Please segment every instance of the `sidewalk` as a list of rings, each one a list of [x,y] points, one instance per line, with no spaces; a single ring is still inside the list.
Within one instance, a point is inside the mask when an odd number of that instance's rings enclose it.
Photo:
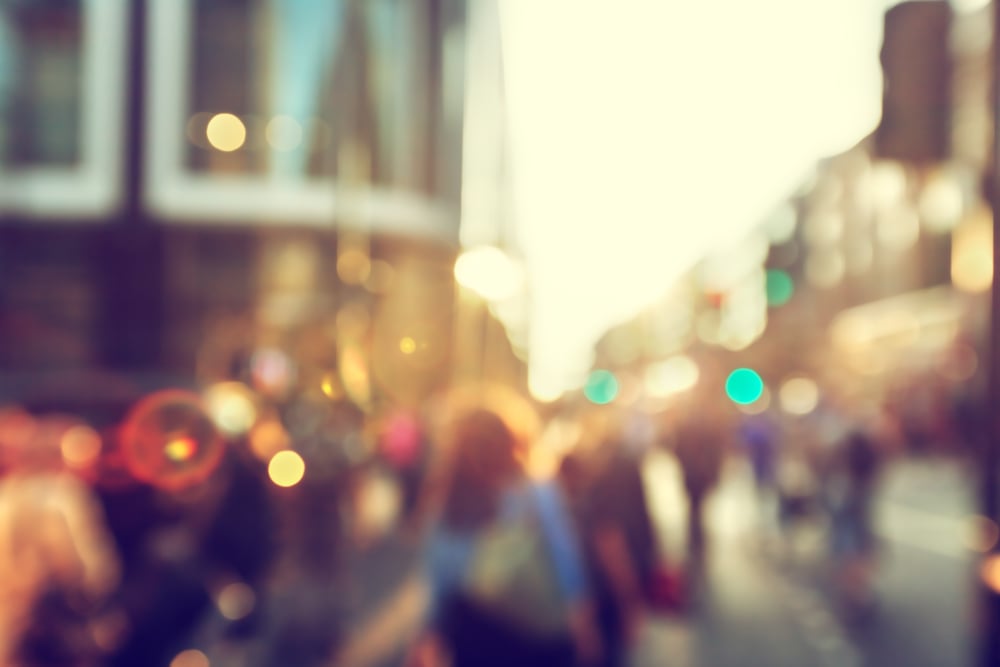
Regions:
[[[637,656],[640,667],[656,665],[687,667],[741,667],[745,665],[766,665],[770,667],[816,667],[857,665],[857,658],[841,639],[829,611],[821,601],[794,586],[761,557],[751,537],[755,515],[755,507],[744,469],[736,462],[727,467],[723,481],[707,506],[710,546],[705,574],[697,586],[694,606],[685,617],[674,619],[654,619]],[[653,515],[665,554],[676,561],[682,559],[686,506],[675,461],[666,454],[653,453],[644,471]]]
[[[707,579],[698,603],[687,616],[651,617],[645,625],[641,642],[636,648],[633,663],[636,667],[670,666],[687,667],[758,664],[774,667],[828,664],[815,661],[813,653],[800,639],[792,622],[795,612],[784,597],[774,595],[777,585],[751,556],[743,540],[747,520],[745,498],[738,483],[727,485],[727,492],[718,497],[710,508],[714,542]],[[400,643],[414,630],[422,608],[425,591],[418,575],[414,571],[403,585],[360,623],[331,667],[388,667],[398,664]],[[653,457],[645,472],[647,485],[650,490],[653,515],[665,550],[670,557],[678,559],[685,546],[677,538],[683,535],[684,505],[672,460]]]
[[[426,601],[427,592],[419,567],[419,544],[410,537],[394,536],[371,551],[355,553],[345,569],[349,574],[349,599],[344,606],[345,641],[331,663],[331,667],[387,667],[398,663],[403,651],[419,627]]]
[[[876,572],[876,588],[880,600],[876,614],[860,625],[849,623],[838,610],[822,527],[806,525],[795,537],[790,550],[778,553],[757,546],[751,481],[739,464],[730,466],[708,512],[712,540],[706,588],[700,604],[688,618],[659,625],[641,654],[658,654],[644,665],[680,665],[686,667],[739,667],[743,665],[839,667],[903,665],[910,667],[958,667],[970,663],[973,627],[972,606],[972,570],[975,555],[967,549],[968,518],[974,511],[971,484],[961,463],[950,459],[920,460],[905,459],[892,463],[885,472],[876,506],[876,529],[884,544]],[[653,495],[653,512],[669,553],[683,552],[683,503],[673,462],[667,457],[651,460],[646,478]]]
[[[802,638],[801,617],[803,595],[778,579],[761,563],[756,561],[745,540],[750,510],[736,470],[709,507],[713,542],[706,579],[696,606],[685,616],[649,617],[632,661],[635,667],[725,667],[751,664],[784,667],[853,665],[857,662],[823,661],[815,647]],[[416,627],[423,605],[425,590],[417,573],[413,570],[404,583],[361,620],[331,667],[393,667],[398,665],[401,645]],[[653,456],[644,472],[651,497],[652,512],[666,555],[677,560],[683,552],[683,522],[686,510],[672,459]],[[816,624],[821,612],[815,610],[804,622]],[[820,607],[820,602],[806,598],[807,602]],[[370,582],[359,574],[354,580]]]
[[[388,667],[397,663],[403,648],[417,626],[424,606],[425,592],[417,571],[418,545],[400,535],[394,535],[364,548],[356,548],[346,554],[341,576],[329,583],[301,581],[281,583],[273,581],[265,599],[256,602],[263,605],[261,619],[248,636],[231,636],[230,623],[214,608],[209,608],[186,647],[202,652],[213,667],[279,667],[268,663],[266,656],[274,653],[276,639],[289,629],[289,619],[305,621],[314,633],[318,627],[328,637],[339,637],[338,650],[328,661],[331,667]]]
[[[863,634],[844,624],[829,593],[830,583],[820,531],[801,533],[796,550],[782,558],[760,547],[754,536],[755,513],[750,482],[739,463],[728,468],[723,483],[708,506],[711,543],[705,575],[693,608],[684,616],[649,619],[634,656],[633,667],[742,667],[750,664],[771,667],[854,667],[905,664],[911,667],[951,667],[964,664],[971,622],[962,607],[968,602],[967,556],[956,543],[961,518],[969,511],[963,475],[952,465],[903,462],[892,471],[879,504],[880,530],[892,551],[880,568],[878,585],[883,597],[881,612]],[[418,627],[427,594],[417,568],[417,544],[396,537],[370,549],[351,554],[337,606],[344,641],[329,667],[398,667],[404,647]],[[651,508],[666,556],[677,559],[683,552],[685,506],[674,461],[659,453],[651,458],[644,473],[651,498]],[[250,664],[220,655],[211,657],[213,667]],[[946,526],[952,532],[936,538],[927,530]]]

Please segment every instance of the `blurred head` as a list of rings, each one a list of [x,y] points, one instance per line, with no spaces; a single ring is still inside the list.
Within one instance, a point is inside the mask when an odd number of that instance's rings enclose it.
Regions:
[[[490,488],[499,488],[516,476],[521,471],[516,456],[517,440],[502,419],[494,413],[486,410],[477,410],[460,418],[456,425],[453,436],[453,477],[472,480],[480,485]]]
[[[444,521],[455,528],[471,528],[488,520],[494,513],[501,493],[522,474],[521,468],[516,457],[517,439],[501,418],[491,411],[479,409],[466,414],[457,420],[452,431],[450,483],[444,509]]]

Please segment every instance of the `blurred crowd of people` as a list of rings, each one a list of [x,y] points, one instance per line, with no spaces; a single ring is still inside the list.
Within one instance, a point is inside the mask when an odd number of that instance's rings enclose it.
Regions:
[[[251,664],[330,665],[347,631],[340,606],[352,581],[346,552],[367,550],[393,534],[403,535],[419,551],[430,600],[405,658],[412,666],[451,665],[624,665],[650,614],[682,614],[696,607],[712,543],[705,510],[731,462],[743,464],[755,483],[761,543],[780,545],[803,520],[825,526],[834,583],[846,611],[869,613],[875,606],[872,582],[879,556],[872,509],[882,469],[891,457],[922,450],[891,400],[878,409],[825,400],[808,416],[738,409],[713,386],[676,399],[660,413],[566,400],[543,414],[514,393],[465,392],[460,399],[435,398],[417,410],[394,407],[375,414],[329,392],[293,395],[258,411],[282,426],[280,441],[262,448],[257,432],[199,434],[195,427],[175,424],[184,402],[158,405],[141,439],[128,419],[90,427],[79,419],[8,405],[0,416],[0,666],[167,665],[191,645],[224,647],[252,643],[259,647]],[[684,559],[668,557],[649,499],[643,461],[653,450],[676,460],[686,501],[687,529],[675,538],[687,546]],[[268,455],[293,449],[304,459],[305,473],[287,483],[275,477]],[[961,424],[970,406],[955,400],[953,424]],[[129,437],[147,443],[137,452]]]
[[[68,665],[168,665],[187,649],[211,650],[223,656],[252,641],[258,649],[236,661],[242,664],[328,665],[343,639],[347,552],[367,550],[414,510],[428,449],[419,423],[402,408],[371,416],[349,401],[302,394],[272,405],[258,396],[259,423],[238,434],[190,420],[211,418],[207,401],[190,390],[154,392],[117,411],[119,417],[95,425],[51,404],[0,407],[0,665],[15,667]],[[288,480],[274,470],[273,453],[295,450],[308,470]],[[258,426],[271,433],[262,446]]]
[[[845,397],[829,392],[806,414],[792,414],[771,406],[738,406],[726,398],[720,383],[707,376],[698,388],[672,398],[666,408],[652,412],[582,401],[563,405],[550,418],[565,425],[556,474],[539,476],[530,456],[518,454],[525,445],[498,426],[480,430],[478,421],[463,424],[450,446],[454,461],[436,532],[432,532],[428,572],[435,598],[417,657],[448,651],[457,665],[510,664],[624,665],[641,637],[644,621],[649,615],[695,613],[711,574],[711,529],[708,519],[712,495],[738,470],[750,477],[758,505],[749,547],[760,547],[780,568],[793,553],[797,529],[806,525],[823,536],[820,552],[834,604],[848,624],[863,622],[879,610],[876,582],[881,554],[875,509],[886,467],[901,457],[932,456],[967,457],[974,452],[979,406],[964,393],[945,394],[934,384],[902,383],[877,399],[867,396]],[[561,633],[532,631],[531,623],[481,593],[477,575],[478,560],[496,549],[489,537],[498,527],[519,524],[535,527],[563,578],[555,577],[550,597],[562,600],[565,615]],[[666,535],[651,505],[647,485],[667,482],[644,475],[646,457],[654,452],[674,458],[686,502],[684,535]],[[493,556],[508,566],[493,572],[495,587],[518,578],[516,557]],[[485,504],[471,523],[456,520],[455,509],[470,510],[472,497]],[[524,609],[540,611],[552,606],[524,593]],[[669,556],[665,541],[684,543],[683,557]],[[503,460],[502,464],[479,459],[488,450]],[[533,508],[531,487],[542,499]],[[581,587],[576,574],[582,567],[585,584]]]

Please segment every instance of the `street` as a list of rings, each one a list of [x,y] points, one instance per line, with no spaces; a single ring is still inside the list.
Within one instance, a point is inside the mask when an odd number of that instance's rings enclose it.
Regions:
[[[876,613],[861,623],[848,623],[836,609],[821,527],[804,525],[796,528],[783,549],[761,547],[756,531],[756,515],[751,482],[740,460],[732,463],[708,510],[712,544],[703,588],[693,609],[685,616],[649,618],[634,657],[634,665],[676,665],[680,667],[722,667],[746,665],[840,667],[903,665],[910,667],[949,667],[970,664],[973,621],[971,566],[974,554],[965,547],[972,504],[971,484],[960,463],[945,460],[909,460],[897,462],[886,471],[877,510],[878,531],[883,543],[876,584],[879,600]],[[398,663],[401,642],[411,633],[424,597],[416,570],[392,595],[386,594],[379,609],[358,620],[336,665],[389,667]],[[644,475],[665,557],[681,558],[685,509],[675,461],[668,455],[655,453],[649,457]]]
[[[650,641],[656,646],[643,646],[642,654],[659,654],[656,664],[722,667],[730,665],[811,665],[940,667],[969,664],[972,620],[971,553],[966,547],[966,519],[972,512],[971,485],[960,465],[950,461],[900,461],[887,470],[877,508],[877,529],[883,543],[876,584],[879,600],[877,612],[863,623],[848,624],[835,610],[821,530],[803,525],[792,537],[790,547],[780,554],[758,548],[754,534],[755,508],[749,477],[739,463],[732,465],[709,510],[713,542],[704,597],[691,618],[654,622]],[[646,476],[667,554],[681,554],[683,507],[674,461],[664,456],[652,457]]]

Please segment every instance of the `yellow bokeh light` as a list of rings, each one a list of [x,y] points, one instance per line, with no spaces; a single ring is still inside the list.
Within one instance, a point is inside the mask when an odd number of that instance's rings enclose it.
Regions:
[[[170,667],[210,667],[210,662],[204,653],[195,649],[189,649],[181,652],[174,657],[170,664]]]
[[[953,234],[951,266],[951,275],[954,286],[963,291],[975,293],[989,291],[993,280],[993,259],[992,255],[993,241],[992,227],[988,213],[980,215],[956,228]]]
[[[87,466],[95,462],[99,456],[102,446],[101,438],[94,429],[84,425],[79,425],[71,428],[64,433],[60,441],[60,449],[63,460],[69,466],[78,468]]]
[[[286,450],[277,453],[271,459],[268,465],[268,475],[273,483],[281,487],[293,487],[303,479],[305,472],[305,462],[299,454],[290,450]]]
[[[898,162],[883,160],[872,165],[869,175],[871,190],[875,205],[880,208],[887,208],[896,204],[904,198],[908,185],[908,180],[905,168]]]
[[[232,152],[243,146],[246,140],[246,128],[243,122],[235,115],[228,113],[220,113],[213,116],[206,126],[206,136],[209,142],[215,149],[225,152]]]
[[[416,351],[417,347],[416,341],[411,337],[408,336],[401,339],[399,346],[400,350],[403,354],[410,355]]]
[[[921,218],[926,228],[933,232],[949,232],[954,228],[963,213],[964,201],[961,186],[953,176],[945,173],[939,173],[931,176],[921,192],[918,205]]]
[[[241,382],[228,381],[215,384],[207,389],[204,396],[206,410],[220,431],[230,436],[240,436],[248,432],[257,419],[257,407],[254,393]]]
[[[371,381],[365,353],[362,347],[354,344],[345,346],[340,355],[341,382],[347,395],[359,406],[366,406],[371,398]]]
[[[400,514],[402,503],[401,490],[397,482],[387,475],[383,474],[371,474],[361,479],[357,493],[355,516],[357,527],[364,533],[374,536],[386,534],[394,525]]]
[[[197,451],[197,443],[191,436],[183,436],[169,439],[164,447],[164,454],[170,460],[176,462],[181,462],[189,460]]]
[[[321,390],[326,397],[334,400],[338,400],[343,397],[344,393],[343,388],[335,372],[328,372],[323,378],[321,384]]]
[[[798,415],[805,415],[810,413],[816,408],[819,397],[819,392],[816,383],[810,379],[800,377],[790,379],[783,383],[779,392],[779,399],[782,409],[789,414]]]

